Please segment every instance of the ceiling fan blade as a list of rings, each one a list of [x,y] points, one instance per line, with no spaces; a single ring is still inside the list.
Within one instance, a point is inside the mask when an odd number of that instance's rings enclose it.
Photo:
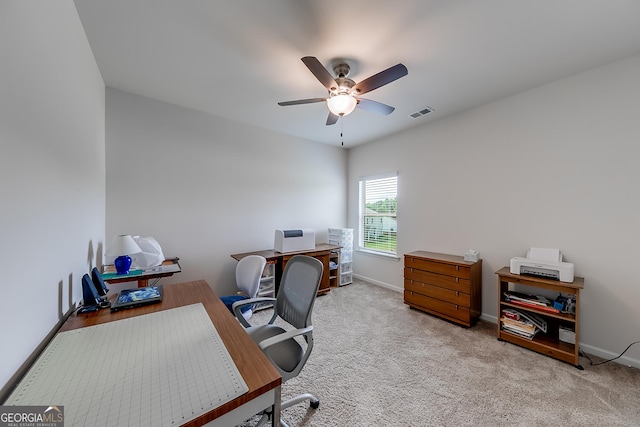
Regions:
[[[380,72],[356,84],[353,88],[356,94],[363,94],[369,92],[394,81],[408,74],[408,69],[401,63]]]
[[[371,111],[379,114],[388,115],[392,113],[396,108],[376,101],[360,98],[359,97],[357,107],[367,111]]]
[[[329,112],[326,123],[327,126],[335,124],[338,121],[339,117],[339,116]]]
[[[329,72],[320,62],[316,57],[308,56],[301,58],[303,62],[314,75],[329,91],[333,91],[337,89],[338,85],[333,77]]]
[[[283,106],[287,106],[305,104],[313,103],[322,102],[326,101],[326,98],[312,98],[310,99],[306,99],[296,100],[292,101],[278,102],[278,105]]]

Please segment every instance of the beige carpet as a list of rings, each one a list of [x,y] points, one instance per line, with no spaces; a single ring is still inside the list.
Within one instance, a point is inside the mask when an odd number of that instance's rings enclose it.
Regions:
[[[472,328],[466,329],[410,308],[402,303],[402,294],[358,280],[352,284],[332,291],[316,300],[313,317],[315,346],[309,361],[300,376],[283,385],[283,399],[305,391],[313,392],[321,401],[317,411],[301,404],[283,411],[283,420],[293,426],[640,426],[640,371],[613,362],[593,367],[585,357],[580,360],[585,369],[581,371],[572,366],[496,339],[495,324],[480,322]],[[257,321],[271,313],[263,312],[256,313],[252,321]]]

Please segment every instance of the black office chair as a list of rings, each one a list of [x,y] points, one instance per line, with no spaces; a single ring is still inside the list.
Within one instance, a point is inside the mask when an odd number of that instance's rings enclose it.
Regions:
[[[323,264],[318,259],[302,255],[296,255],[287,262],[282,277],[276,298],[261,297],[235,302],[232,307],[235,316],[246,329],[251,338],[256,342],[283,378],[283,382],[297,376],[304,366],[313,348],[313,328],[311,319],[313,307],[323,273]],[[243,316],[241,311],[242,305],[258,303],[271,303],[275,309],[273,315],[266,325],[252,326]],[[319,406],[319,400],[310,393],[304,393],[282,403],[280,409],[285,409],[306,400],[310,400],[310,406],[315,409]],[[275,325],[274,322],[278,317],[295,329],[288,329]],[[268,414],[264,414],[256,426],[262,426],[268,419]],[[280,425],[286,427],[286,423],[282,419]]]

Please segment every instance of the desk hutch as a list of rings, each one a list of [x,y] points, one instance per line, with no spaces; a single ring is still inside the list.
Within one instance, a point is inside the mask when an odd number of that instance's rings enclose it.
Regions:
[[[337,286],[336,278],[330,269],[330,261],[339,262],[339,252],[342,246],[325,243],[319,243],[314,249],[283,253],[271,249],[237,254],[232,254],[231,257],[238,261],[243,258],[250,255],[259,255],[264,257],[267,261],[267,268],[273,268],[275,265],[275,287],[276,295],[283,272],[287,262],[295,255],[304,255],[311,256],[320,260],[323,264],[324,268],[318,293],[319,296],[328,293],[332,285]]]

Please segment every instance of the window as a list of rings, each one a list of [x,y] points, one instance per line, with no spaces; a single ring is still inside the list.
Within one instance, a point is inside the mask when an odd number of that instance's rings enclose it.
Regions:
[[[359,226],[358,231],[359,249],[390,255],[397,255],[397,174],[372,177],[361,178],[359,182]]]

